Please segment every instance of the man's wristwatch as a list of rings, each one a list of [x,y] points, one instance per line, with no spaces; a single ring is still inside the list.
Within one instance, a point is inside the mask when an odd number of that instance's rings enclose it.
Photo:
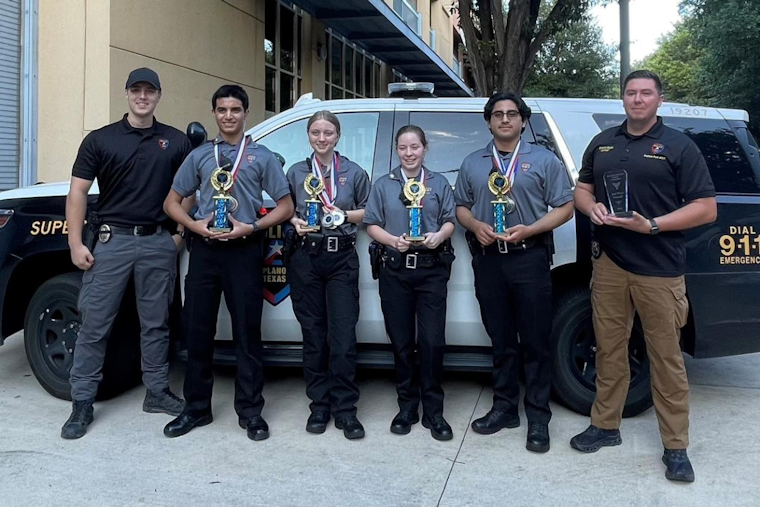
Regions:
[[[254,234],[260,230],[256,220],[250,225],[252,225],[253,231]]]
[[[660,229],[656,222],[653,218],[648,219],[651,225],[650,233],[651,235],[655,235],[659,233]]]

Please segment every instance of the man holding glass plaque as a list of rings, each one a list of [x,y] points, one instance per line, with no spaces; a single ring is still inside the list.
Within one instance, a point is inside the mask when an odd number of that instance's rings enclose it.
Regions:
[[[551,413],[549,402],[551,383],[551,346],[550,342],[552,295],[550,273],[552,249],[552,230],[571,218],[573,211],[571,183],[567,172],[554,154],[544,148],[520,140],[532,112],[519,96],[511,93],[497,93],[488,100],[483,115],[494,138],[485,148],[468,155],[461,165],[455,189],[458,222],[467,229],[466,236],[473,258],[476,292],[484,325],[493,343],[493,407],[486,415],[472,423],[473,431],[483,434],[492,434],[504,428],[519,427],[518,403],[519,399],[518,370],[522,354],[526,380],[525,409],[529,424],[526,448],[535,452],[547,452],[550,446],[548,429]]]
[[[211,407],[213,347],[220,301],[223,293],[231,318],[237,361],[237,373],[235,385],[235,408],[241,426],[252,440],[268,439],[269,429],[261,414],[264,403],[261,349],[261,318],[263,306],[262,253],[264,231],[288,219],[293,213],[293,202],[281,165],[274,154],[245,135],[245,123],[249,110],[248,94],[239,85],[223,85],[212,97],[212,109],[219,131],[218,138],[195,149],[179,169],[164,204],[165,213],[185,227],[190,253],[183,312],[185,338],[187,343],[188,357],[184,391],[187,404],[183,413],[164,428],[164,435],[178,438],[194,428],[212,423]],[[191,217],[179,206],[183,198],[195,195],[198,190],[198,211]],[[263,205],[263,190],[276,202],[276,208],[259,218],[259,211]]]
[[[694,472],[687,456],[689,418],[688,382],[679,343],[681,327],[685,325],[689,310],[684,278],[685,256],[683,230],[714,221],[717,214],[714,188],[704,159],[696,145],[684,134],[665,126],[656,113],[663,100],[660,78],[652,72],[640,70],[627,75],[624,85],[623,98],[626,121],[597,135],[586,150],[575,193],[575,204],[594,224],[592,298],[596,342],[597,394],[591,413],[591,426],[571,440],[571,445],[581,452],[595,452],[602,447],[622,444],[619,428],[630,381],[628,344],[635,313],[639,314],[644,332],[651,370],[653,399],[665,452],[662,458],[668,480],[694,482]]]

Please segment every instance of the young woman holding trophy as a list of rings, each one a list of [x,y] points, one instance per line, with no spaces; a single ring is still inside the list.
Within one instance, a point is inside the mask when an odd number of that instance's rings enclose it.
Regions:
[[[398,131],[395,138],[396,150],[401,164],[377,180],[373,187],[365,212],[364,223],[368,225],[368,233],[375,241],[371,250],[379,280],[379,290],[386,328],[394,350],[399,412],[392,421],[390,431],[396,434],[408,434],[413,424],[419,422],[418,406],[421,399],[423,407],[423,424],[436,440],[450,440],[453,436],[451,428],[443,417],[444,394],[441,384],[445,339],[447,285],[454,256],[449,238],[454,231],[455,205],[452,189],[444,176],[431,171],[423,165],[428,145],[424,132],[418,126],[408,125]],[[417,364],[415,354],[419,354],[419,370]]]
[[[339,119],[328,111],[318,111],[307,121],[307,133],[313,152],[306,160],[298,162],[289,168],[287,176],[296,211],[291,220],[297,235],[288,268],[293,308],[303,332],[303,361],[307,395],[312,400],[306,430],[312,433],[324,433],[332,413],[336,428],[343,430],[346,439],[364,438],[364,429],[356,416],[356,403],[359,397],[359,390],[354,381],[356,365],[356,337],[355,328],[359,314],[359,261],[355,248],[357,228],[364,216],[364,208],[370,192],[370,181],[366,172],[358,165],[335,151],[341,133]]]

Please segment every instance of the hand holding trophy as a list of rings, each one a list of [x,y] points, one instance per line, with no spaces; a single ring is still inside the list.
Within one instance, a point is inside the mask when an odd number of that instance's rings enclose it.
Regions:
[[[313,232],[320,230],[320,208],[322,203],[318,197],[324,189],[324,184],[321,178],[320,178],[309,172],[304,180],[304,189],[310,197],[305,200],[306,206],[306,219],[307,225],[301,228],[307,229]]]
[[[209,230],[213,232],[229,232],[232,230],[229,218],[229,214],[235,211],[237,207],[237,200],[229,194],[234,182],[232,174],[228,169],[232,166],[232,162],[223,156],[218,166],[211,174],[210,181],[217,194],[213,196],[214,202],[214,212]]]
[[[494,232],[497,234],[507,234],[507,215],[515,211],[516,204],[513,198],[508,195],[511,189],[511,185],[509,179],[497,171],[491,173],[488,182],[489,190],[495,195],[495,199],[491,201],[493,206],[494,226]]]
[[[416,179],[412,178],[407,180],[403,188],[404,195],[411,203],[406,206],[409,211],[409,233],[406,240],[412,242],[421,242],[425,240],[422,229],[422,207],[421,202],[426,193],[426,188],[424,183],[416,181]]]

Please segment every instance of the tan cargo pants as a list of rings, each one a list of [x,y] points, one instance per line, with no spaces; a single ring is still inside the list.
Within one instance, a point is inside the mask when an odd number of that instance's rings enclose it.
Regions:
[[[596,396],[591,413],[591,424],[604,429],[619,429],[630,380],[628,344],[635,313],[639,314],[643,329],[650,363],[652,394],[663,445],[669,449],[684,449],[688,447],[689,409],[689,388],[680,345],[680,329],[685,325],[688,314],[688,302],[686,298],[684,277],[660,277],[637,275],[620,268],[604,254],[593,262],[592,293],[593,320],[597,345],[596,365],[597,369]]]

